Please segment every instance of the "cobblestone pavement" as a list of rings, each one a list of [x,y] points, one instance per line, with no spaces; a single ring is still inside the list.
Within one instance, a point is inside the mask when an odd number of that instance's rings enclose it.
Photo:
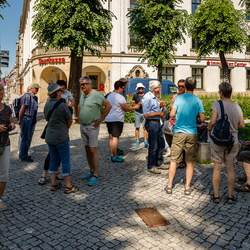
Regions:
[[[80,192],[73,194],[64,194],[63,189],[51,192],[49,183],[43,186],[37,184],[43,168],[43,163],[47,153],[47,146],[40,136],[45,124],[45,120],[40,120],[37,125],[32,143],[34,163],[21,163],[17,156],[17,143],[19,134],[14,131],[11,136],[12,152],[10,175],[10,179],[3,198],[10,209],[0,213],[0,249],[217,249],[250,249],[250,242],[249,233],[250,229],[249,200],[249,193],[236,193],[238,201],[235,205],[225,205],[226,193],[226,177],[225,170],[223,170],[221,188],[223,196],[220,204],[216,205],[211,202],[212,186],[211,177],[212,165],[196,165],[192,186],[194,190],[190,196],[184,196],[183,191],[183,184],[185,180],[185,169],[178,169],[172,195],[167,195],[164,190],[167,180],[168,170],[162,170],[161,176],[148,173],[146,169],[146,161],[147,151],[142,144],[139,148],[134,147],[134,129],[132,124],[125,124],[124,132],[120,140],[120,146],[125,152],[125,163],[112,163],[109,156],[106,127],[102,125],[99,138],[100,170],[100,182],[92,187],[87,186],[87,181],[81,180],[81,176],[89,171],[79,131],[79,125],[74,124],[70,130],[71,145],[72,177],[72,183],[80,188]],[[154,206],[172,224],[156,228],[148,228],[136,213],[134,209]],[[242,175],[242,166],[235,166],[237,176]]]

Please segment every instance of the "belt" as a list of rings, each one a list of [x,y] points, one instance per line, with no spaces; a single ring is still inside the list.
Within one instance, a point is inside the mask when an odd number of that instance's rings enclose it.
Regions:
[[[151,121],[160,122],[160,119],[146,119],[147,121]]]
[[[22,116],[33,117],[29,115],[27,115],[23,114],[25,115]]]

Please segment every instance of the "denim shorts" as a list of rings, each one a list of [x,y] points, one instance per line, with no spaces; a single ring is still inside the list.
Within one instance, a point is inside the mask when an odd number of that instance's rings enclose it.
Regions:
[[[140,128],[140,124],[142,123],[142,126],[145,127],[145,119],[143,113],[140,113],[135,111],[134,114],[135,123],[134,124],[135,128]]]

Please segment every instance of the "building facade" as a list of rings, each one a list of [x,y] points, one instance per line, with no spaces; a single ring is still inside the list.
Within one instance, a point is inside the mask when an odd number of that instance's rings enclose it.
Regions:
[[[113,28],[111,38],[106,50],[102,52],[102,59],[87,53],[83,56],[82,75],[89,75],[92,79],[94,88],[105,93],[112,91],[114,82],[121,77],[153,78],[157,78],[157,73],[156,68],[148,67],[146,62],[140,63],[139,58],[142,54],[137,52],[134,48],[130,48],[130,38],[128,28],[129,19],[126,15],[130,9],[134,7],[136,0],[117,0],[105,2],[104,7],[113,12],[117,19],[113,18]],[[39,100],[44,101],[47,99],[47,87],[49,83],[62,79],[68,83],[70,64],[70,52],[68,48],[60,51],[52,49],[45,51],[44,48],[39,48],[32,37],[32,17],[34,14],[33,8],[35,0],[24,0],[19,32],[19,40],[17,44],[15,74],[15,88],[17,93],[22,94],[32,82],[37,82],[43,87],[39,93]],[[190,37],[186,36],[186,43],[176,45],[175,58],[175,63],[164,68],[163,73],[163,79],[169,79],[175,83],[180,79],[188,76],[192,76],[196,77],[198,84],[196,91],[197,94],[210,93],[214,93],[218,91],[218,86],[222,78],[222,72],[220,62],[218,55],[213,54],[203,60],[197,62],[197,56],[195,50],[195,45]],[[250,92],[250,50],[247,49],[242,53],[235,52],[226,56],[227,61],[230,69],[230,83],[232,84],[234,92],[245,93]],[[195,9],[199,6],[200,0],[184,0],[181,7],[187,10],[189,14],[193,13]],[[234,0],[235,7],[239,8],[239,0]]]

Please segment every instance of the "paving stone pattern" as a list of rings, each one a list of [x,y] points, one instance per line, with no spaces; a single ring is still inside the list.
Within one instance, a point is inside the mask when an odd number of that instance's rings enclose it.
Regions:
[[[10,179],[3,197],[9,210],[0,213],[0,249],[103,249],[215,249],[250,249],[250,236],[249,193],[236,193],[238,201],[235,205],[225,205],[226,193],[226,174],[224,168],[222,174],[221,189],[223,197],[221,203],[216,205],[211,202],[212,186],[212,164],[204,165],[196,165],[192,186],[194,190],[190,196],[184,196],[185,169],[178,169],[176,176],[172,195],[167,195],[164,190],[167,182],[168,170],[162,170],[162,175],[155,175],[147,172],[146,161],[147,149],[143,147],[143,142],[139,148],[134,146],[134,129],[133,124],[125,124],[124,131],[119,144],[125,153],[125,163],[111,163],[108,147],[108,137],[105,123],[101,127],[99,138],[100,170],[100,182],[92,187],[87,186],[87,181],[80,178],[89,171],[82,142],[79,131],[79,125],[74,124],[70,130],[71,145],[72,183],[80,188],[80,192],[73,194],[64,194],[63,189],[54,192],[50,192],[50,182],[43,186],[37,185],[42,172],[43,163],[48,151],[45,141],[39,138],[46,123],[39,112],[40,118],[36,128],[32,144],[34,162],[28,164],[20,161],[17,156],[18,129],[11,134],[12,151],[10,173]],[[155,228],[148,228],[136,213],[135,208],[154,207],[172,224],[167,226]],[[235,168],[238,176],[242,175],[243,171],[241,165],[237,164]]]

